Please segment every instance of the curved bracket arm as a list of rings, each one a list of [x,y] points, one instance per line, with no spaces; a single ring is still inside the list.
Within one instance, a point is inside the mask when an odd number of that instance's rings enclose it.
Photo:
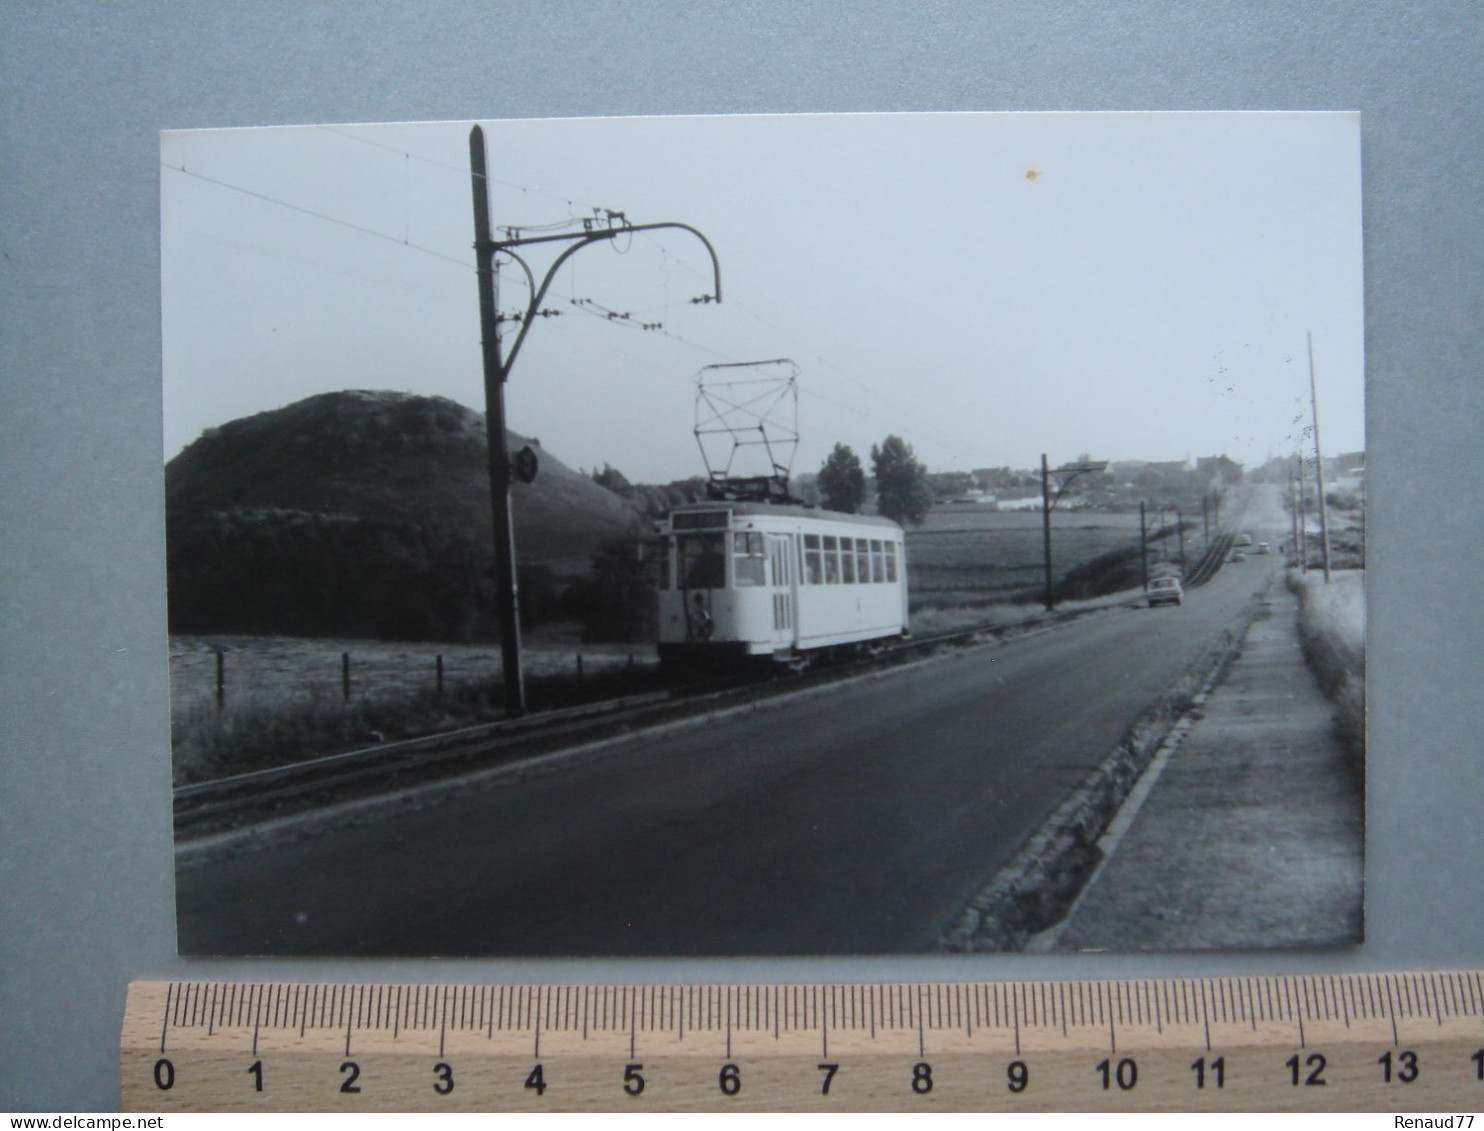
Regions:
[[[526,277],[529,291],[534,292],[536,288],[533,272],[526,260],[507,248],[503,248],[498,251],[506,255],[521,267]]]
[[[504,369],[508,373],[529,331],[538,310],[557,272],[566,261],[582,249],[596,243],[615,239],[619,234],[670,228],[690,232],[702,242],[712,259],[714,276],[714,294],[710,297],[717,302],[721,302],[721,285],[719,261],[712,244],[699,230],[687,224],[676,222],[659,222],[637,225],[625,225],[600,232],[591,232],[580,236],[566,235],[510,241],[496,241],[492,243],[493,251],[509,253],[510,246],[575,238],[579,241],[562,251],[547,271],[539,289],[533,287],[532,295],[527,314],[504,362]],[[512,256],[526,268],[529,277],[530,269],[519,257]]]
[[[1053,510],[1073,481],[1080,476],[1103,470],[1105,466],[1096,466],[1094,467],[1085,467],[1074,471],[1061,483],[1047,510]]]

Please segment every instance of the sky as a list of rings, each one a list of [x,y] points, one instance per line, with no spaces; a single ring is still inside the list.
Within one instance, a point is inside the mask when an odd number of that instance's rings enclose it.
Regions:
[[[1345,113],[1058,113],[739,116],[485,121],[492,223],[531,235],[582,231],[581,220],[620,210],[631,224],[682,222],[705,233],[721,267],[722,302],[691,302],[715,289],[704,243],[681,229],[626,234],[579,249],[555,274],[542,306],[561,314],[532,321],[506,385],[508,425],[572,468],[615,467],[635,482],[661,482],[706,472],[695,434],[697,382],[705,366],[788,359],[793,365],[712,371],[765,382],[797,370],[797,420],[786,395],[767,426],[774,435],[797,428],[793,473],[816,471],[838,441],[862,456],[893,432],[933,471],[1091,459],[1175,460],[1223,453],[1249,466],[1311,446],[1309,338],[1326,456],[1365,447],[1359,116]],[[166,132],[161,137],[164,436],[167,460],[210,427],[335,389],[390,389],[484,406],[467,121]],[[510,315],[530,301],[523,271],[508,260],[500,270],[500,309]],[[564,243],[522,248],[538,284]],[[749,474],[761,449],[747,448],[733,470]],[[505,323],[507,353],[519,326]]]

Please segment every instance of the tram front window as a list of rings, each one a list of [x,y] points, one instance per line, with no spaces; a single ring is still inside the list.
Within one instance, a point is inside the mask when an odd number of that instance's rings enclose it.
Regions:
[[[678,539],[678,575],[685,589],[723,589],[726,583],[725,552],[725,534],[691,534]]]
[[[733,569],[734,583],[737,588],[766,585],[765,563],[766,559],[763,534],[737,532],[734,536],[734,558]]]

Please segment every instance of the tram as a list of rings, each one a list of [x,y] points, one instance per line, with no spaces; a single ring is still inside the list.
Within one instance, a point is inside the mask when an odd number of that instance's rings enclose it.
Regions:
[[[788,664],[829,651],[858,650],[908,634],[908,604],[904,534],[899,524],[881,517],[835,513],[798,505],[740,501],[714,501],[680,506],[656,526],[660,544],[658,653],[661,661],[766,658]]]

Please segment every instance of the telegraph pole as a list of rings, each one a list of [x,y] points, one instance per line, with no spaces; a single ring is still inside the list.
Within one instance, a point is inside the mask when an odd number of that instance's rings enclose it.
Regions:
[[[473,125],[470,135],[470,162],[474,212],[476,264],[479,288],[494,546],[506,712],[513,717],[525,714],[526,705],[521,666],[518,596],[513,528],[509,500],[512,470],[505,424],[504,389],[513,365],[535,320],[558,313],[540,307],[557,272],[572,255],[590,245],[615,240],[621,235],[663,229],[680,229],[700,240],[713,260],[714,292],[690,299],[694,304],[721,302],[720,269],[713,246],[699,230],[679,222],[631,224],[621,212],[606,211],[606,217],[583,221],[582,230],[535,236],[523,236],[507,227],[505,240],[492,239],[485,144],[481,126]],[[530,300],[525,310],[511,317],[520,327],[507,354],[502,355],[495,257],[504,254],[523,270],[530,288]],[[552,261],[539,285],[529,263],[513,249],[532,244],[568,244]],[[524,483],[536,478],[536,454],[528,448],[518,455],[513,470]]]
[[[491,232],[485,146],[481,128],[476,124],[470,134],[470,157],[475,230],[476,273],[478,277],[490,488],[499,628],[506,713],[513,718],[525,714],[526,704],[521,663],[518,589],[510,498],[511,469],[505,418],[504,389],[509,373],[502,360],[497,301],[498,286]]]
[[[1185,542],[1183,535],[1183,519],[1178,506],[1175,510],[1177,525],[1177,540],[1179,545],[1181,573],[1183,579],[1187,568]]]
[[[1318,500],[1321,529],[1322,560],[1326,585],[1331,582],[1331,567],[1330,546],[1327,522],[1327,508],[1320,441],[1320,431],[1317,408],[1317,394],[1315,380],[1312,338],[1312,333],[1308,333],[1308,347],[1311,393],[1311,404],[1314,439]]]

